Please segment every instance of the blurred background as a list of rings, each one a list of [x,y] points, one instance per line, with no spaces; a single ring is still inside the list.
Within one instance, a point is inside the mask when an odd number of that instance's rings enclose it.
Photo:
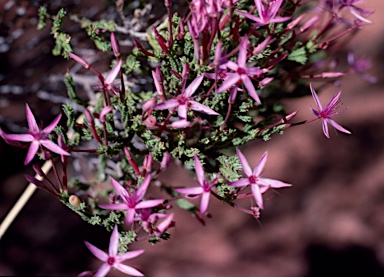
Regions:
[[[370,58],[373,62],[370,73],[379,79],[375,84],[370,84],[353,73],[342,79],[340,87],[329,87],[320,94],[321,103],[326,103],[341,88],[343,107],[349,108],[336,117],[337,122],[351,130],[353,135],[330,132],[331,140],[323,135],[320,122],[288,129],[283,136],[275,136],[268,142],[259,141],[245,146],[243,152],[253,167],[267,149],[269,156],[264,176],[292,183],[292,188],[270,192],[266,195],[265,208],[258,221],[213,199],[210,204],[211,218],[204,227],[184,211],[176,209],[177,226],[171,231],[172,239],[152,246],[145,242],[135,244],[134,249],[146,249],[145,254],[128,262],[149,276],[183,276],[187,277],[244,276],[273,277],[354,276],[384,276],[384,118],[383,61],[384,1],[367,0],[358,5],[376,12],[368,17],[374,23],[364,27],[345,49],[340,50],[342,62],[346,63],[346,53],[353,48],[357,57]],[[0,127],[7,132],[22,132],[27,125],[25,118],[25,102],[29,104],[38,119],[48,124],[58,114],[66,92],[64,84],[57,76],[66,72],[74,63],[52,55],[51,50],[54,43],[47,29],[36,31],[37,9],[44,1],[14,1],[0,0]],[[109,235],[104,229],[86,224],[71,211],[44,191],[38,190],[24,208],[0,241],[0,275],[21,275],[72,276],[86,270],[96,270],[100,264],[84,246],[84,239],[104,250],[108,247]],[[2,220],[28,184],[22,174],[32,174],[32,169],[22,166],[26,152],[6,144],[0,139],[0,220]],[[70,12],[95,19],[114,14],[105,1],[50,1],[53,10],[63,6]],[[311,117],[309,106],[316,107],[311,96],[287,103],[288,112],[299,111],[296,121]],[[81,42],[87,39],[74,24],[65,27],[72,34],[76,33],[77,47],[81,48]],[[173,175],[171,181],[176,185],[185,182],[184,175]],[[162,1],[150,1],[161,15]],[[143,20],[153,22],[158,19],[143,13]],[[128,52],[132,46],[128,42],[123,48]],[[122,276],[116,270],[109,276]],[[97,56],[99,61],[105,57]]]

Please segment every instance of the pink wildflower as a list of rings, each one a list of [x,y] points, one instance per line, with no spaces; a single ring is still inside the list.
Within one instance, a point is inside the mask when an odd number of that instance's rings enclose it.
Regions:
[[[202,198],[200,204],[200,214],[204,214],[207,210],[209,202],[210,192],[211,188],[215,185],[218,179],[218,177],[217,177],[211,182],[207,182],[205,179],[204,174],[204,170],[197,156],[195,154],[194,158],[195,164],[195,168],[198,182],[200,186],[199,187],[183,188],[175,188],[175,191],[183,194],[192,195],[197,195],[201,194]]]
[[[52,132],[59,122],[61,118],[61,114],[58,115],[50,125],[43,129],[40,128],[37,124],[34,116],[27,103],[26,105],[26,115],[28,123],[29,129],[28,134],[6,134],[3,132],[1,132],[1,136],[3,137],[6,142],[18,141],[23,142],[31,142],[24,164],[27,165],[34,157],[38,151],[39,147],[43,146],[48,149],[60,155],[71,156],[68,152],[64,150],[48,138],[50,133]]]
[[[341,94],[340,90],[330,101],[326,106],[324,109],[323,109],[320,101],[315,91],[310,83],[310,87],[312,95],[314,99],[319,110],[317,111],[311,108],[311,109],[314,114],[315,115],[322,120],[322,124],[323,130],[324,133],[327,138],[330,138],[328,130],[328,123],[332,125],[333,127],[341,132],[348,133],[346,134],[351,134],[351,132],[347,130],[332,119],[331,120],[331,116],[337,115],[339,112],[336,110],[340,107],[339,103],[340,103],[339,99]]]
[[[144,250],[129,251],[129,252],[122,254],[118,254],[118,244],[119,236],[117,226],[115,226],[111,235],[110,240],[109,249],[108,253],[101,250],[88,242],[85,242],[86,246],[92,253],[95,256],[100,260],[104,262],[104,263],[93,276],[98,277],[102,277],[107,275],[111,268],[115,268],[123,273],[128,274],[134,276],[145,276],[141,272],[130,266],[122,264],[123,261],[134,258],[142,254]]]
[[[293,185],[276,180],[267,178],[261,178],[261,174],[264,168],[267,158],[268,152],[265,152],[258,163],[252,171],[246,159],[239,149],[236,149],[238,157],[242,165],[244,173],[247,175],[247,178],[242,178],[230,184],[230,186],[241,187],[251,185],[251,189],[254,197],[258,206],[262,209],[264,208],[263,203],[262,194],[267,191],[270,187],[275,188],[289,187]]]

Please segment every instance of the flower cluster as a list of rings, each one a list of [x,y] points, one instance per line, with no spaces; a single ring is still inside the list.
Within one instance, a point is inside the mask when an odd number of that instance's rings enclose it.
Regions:
[[[0,129],[0,134],[6,142],[21,147],[29,147],[24,164],[29,164],[38,152],[42,160],[52,160],[56,181],[48,178],[37,165],[33,167],[42,180],[26,175],[29,181],[53,194],[87,222],[104,226],[112,232],[109,252],[105,253],[89,243],[85,244],[95,256],[105,262],[94,276],[105,276],[112,267],[132,276],[143,276],[139,271],[120,262],[141,255],[143,250],[128,251],[128,244],[140,239],[148,239],[152,244],[170,237],[169,230],[177,224],[172,209],[178,206],[189,211],[204,225],[209,214],[209,203],[212,196],[239,210],[259,218],[261,210],[267,207],[262,195],[273,189],[291,187],[288,183],[261,176],[269,153],[265,152],[252,170],[240,147],[251,140],[266,140],[292,127],[321,120],[324,134],[329,139],[328,123],[341,133],[351,133],[332,119],[338,112],[341,92],[337,93],[323,109],[312,83],[315,79],[323,84],[329,84],[345,75],[347,70],[342,68],[329,70],[333,58],[331,50],[341,37],[349,36],[366,24],[370,13],[357,6],[357,1],[220,0],[191,0],[187,14],[181,17],[171,12],[171,1],[164,0],[168,15],[166,24],[152,28],[142,41],[134,39],[136,47],[130,54],[121,53],[118,38],[120,28],[115,27],[115,31],[94,29],[91,36],[103,50],[114,52],[110,73],[105,75],[79,55],[71,52],[62,53],[91,72],[95,79],[94,89],[96,101],[79,98],[70,72],[65,75],[69,98],[83,107],[83,115],[76,119],[79,114],[70,103],[63,105],[68,124],[59,125],[61,114],[45,129],[39,128],[28,104],[26,114],[29,129],[28,134],[8,134]],[[292,122],[297,112],[286,114],[282,99],[312,95],[318,110],[311,109],[315,117],[299,122]],[[160,177],[171,162],[178,162],[186,170],[196,175],[197,185],[192,187],[165,184]],[[82,155],[99,159],[98,166],[93,179],[67,175],[67,168]],[[145,76],[153,88],[148,91],[148,86],[131,85],[137,75]],[[355,64],[356,56],[349,56],[348,62]],[[249,198],[254,198],[256,206],[250,204]],[[62,168],[61,175],[58,169],[59,162]],[[120,245],[118,229],[123,230],[120,234]]]

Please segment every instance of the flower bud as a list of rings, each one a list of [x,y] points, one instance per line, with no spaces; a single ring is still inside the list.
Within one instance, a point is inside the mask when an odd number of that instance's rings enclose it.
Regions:
[[[79,207],[81,203],[81,201],[79,197],[75,195],[71,195],[68,200],[71,205],[75,207]]]

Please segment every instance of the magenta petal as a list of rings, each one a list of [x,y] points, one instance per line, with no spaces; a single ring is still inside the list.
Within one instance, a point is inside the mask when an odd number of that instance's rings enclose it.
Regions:
[[[93,245],[88,242],[85,241],[85,243],[87,247],[95,257],[96,257],[100,260],[104,262],[106,262],[109,256],[103,251]]]
[[[220,115],[217,112],[206,106],[195,101],[189,101],[190,107],[192,110],[199,111],[199,112],[211,115]]]
[[[322,110],[322,106],[320,101],[314,89],[313,88],[311,82],[310,85],[310,89],[313,97],[319,110],[321,111]]]
[[[268,154],[268,151],[266,151],[261,158],[258,163],[255,167],[253,171],[253,175],[257,176],[257,177],[261,175],[262,170],[264,169]]]
[[[109,251],[109,256],[116,256],[118,252],[118,241],[119,237],[117,225],[116,224],[113,230],[110,238]]]
[[[293,185],[292,184],[286,183],[283,182],[278,180],[266,178],[259,178],[258,183],[264,186],[275,188],[289,187]]]
[[[172,222],[174,215],[174,213],[171,213],[168,217],[159,224],[156,229],[157,235],[159,236],[165,232],[169,227]]]
[[[238,14],[243,15],[243,16],[256,22],[261,24],[265,24],[263,23],[265,22],[258,17],[242,11],[237,11]]]
[[[54,129],[56,127],[60,120],[62,115],[60,113],[54,120],[54,121],[41,131],[46,134],[50,134]]]
[[[195,166],[195,170],[198,181],[201,186],[203,186],[204,182],[204,170],[201,164],[197,155],[195,153],[194,158]]]
[[[120,58],[118,61],[112,69],[108,75],[105,81],[106,85],[111,85],[113,81],[114,81],[118,74],[121,68],[122,64],[122,60]]]
[[[202,195],[202,196],[200,204],[200,214],[202,214],[202,215],[206,213],[208,206],[210,198],[210,192],[204,192]]]
[[[256,202],[260,208],[261,209],[263,209],[264,208],[263,203],[262,195],[260,189],[258,185],[252,185],[251,187],[253,195],[256,201]]]
[[[242,40],[240,46],[238,58],[237,63],[239,67],[246,67],[247,50],[248,42],[248,38],[246,35]]]
[[[120,203],[116,204],[102,204],[98,206],[103,209],[114,210],[126,210],[127,208],[127,204],[123,203]]]
[[[185,120],[186,120],[187,116],[188,109],[187,105],[183,104],[184,105],[179,105],[178,108],[178,115],[180,119]]]
[[[341,132],[349,134],[350,134],[352,133],[340,125],[332,119],[331,118],[327,118],[326,121],[333,126],[333,127]]]
[[[141,272],[130,266],[122,264],[116,264],[114,267],[120,271],[126,274],[133,276],[144,276]]]
[[[94,277],[103,277],[107,275],[111,268],[111,266],[106,263],[104,263],[98,270],[95,274]]]
[[[145,251],[143,250],[137,250],[133,251],[130,251],[126,253],[122,254],[121,254],[117,256],[116,257],[117,262],[119,262],[119,263],[124,261],[130,259],[134,258],[140,255]]]
[[[188,98],[191,97],[200,85],[204,77],[204,75],[202,75],[198,77],[188,86],[183,94],[184,96]]]
[[[138,200],[140,200],[144,197],[149,185],[151,181],[151,175],[149,174],[147,174],[144,180],[141,184],[139,188],[137,189],[136,193]]]
[[[32,141],[32,142],[29,148],[26,158],[24,162],[24,165],[26,165],[33,159],[37,152],[40,144],[39,143],[38,141]]]
[[[248,178],[242,178],[238,180],[229,184],[231,186],[237,187],[241,187],[249,185],[250,183]]]
[[[323,131],[326,137],[329,138],[330,138],[328,128],[327,121],[324,119],[322,119],[322,125]]]
[[[161,110],[174,108],[178,106],[179,104],[178,100],[176,99],[171,99],[169,100],[168,100],[156,105],[154,108],[156,110]]]
[[[247,176],[251,176],[252,175],[252,171],[251,168],[248,163],[246,159],[242,153],[237,147],[236,150],[236,151],[241,164],[242,164],[242,165],[244,172]]]
[[[192,123],[184,119],[181,120],[179,120],[175,121],[169,125],[173,128],[179,129],[183,129],[189,127],[191,124]]]
[[[149,208],[157,206],[163,203],[164,201],[164,199],[158,199],[156,200],[149,200],[143,201],[138,203],[135,207],[137,209]]]
[[[5,140],[13,141],[30,142],[34,140],[33,136],[29,134],[10,134],[2,133],[2,137],[3,136]]]
[[[34,116],[31,110],[30,109],[28,104],[26,104],[26,117],[27,119],[30,132],[34,133],[38,133],[39,132],[39,128],[37,124]]]
[[[174,190],[179,193],[183,194],[192,195],[198,195],[203,193],[204,191],[205,190],[201,187],[191,187],[189,188],[175,188]]]
[[[111,177],[110,178],[111,182],[114,188],[117,192],[123,199],[125,202],[129,197],[129,195],[127,191],[124,187],[119,184],[121,183],[119,183]]]
[[[127,225],[129,225],[134,221],[135,209],[131,208],[128,208],[127,211],[125,221]]]
[[[45,147],[53,152],[58,153],[56,154],[70,156],[70,154],[66,151],[64,150],[56,144],[49,140],[41,140],[40,143]]]
[[[241,80],[242,78],[243,83],[247,89],[250,95],[257,103],[261,104],[261,102],[254,87],[250,78],[246,75],[241,75]]]
[[[218,93],[225,91],[235,85],[240,79],[240,75],[236,73],[232,73],[234,74],[229,74],[227,75],[228,77],[221,85],[218,89],[217,92]]]

